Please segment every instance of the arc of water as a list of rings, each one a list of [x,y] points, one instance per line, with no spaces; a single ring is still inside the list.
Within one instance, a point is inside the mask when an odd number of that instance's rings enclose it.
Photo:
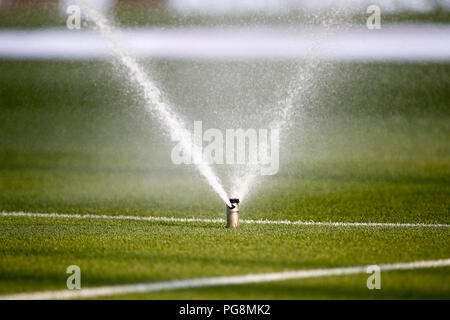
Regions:
[[[308,101],[311,101],[311,97],[306,95],[307,91],[311,95],[320,77],[318,67],[320,62],[315,56],[316,51],[320,50],[320,44],[335,31],[333,27],[336,27],[336,24],[345,22],[342,18],[345,9],[341,6],[330,15],[326,16],[322,24],[325,31],[319,34],[311,47],[309,48],[307,58],[305,62],[305,68],[299,68],[297,73],[298,77],[292,80],[289,86],[287,97],[277,104],[272,115],[275,119],[271,125],[271,129],[277,129],[284,134],[282,137],[286,138],[288,130],[292,124],[290,120],[295,110],[294,103],[300,99],[300,109],[305,108]],[[259,159],[259,162],[251,166],[244,176],[235,175],[233,185],[238,188],[231,191],[231,195],[238,197],[241,201],[246,198],[252,187],[255,183],[260,173],[261,163],[267,163],[267,159]],[[269,156],[266,152],[265,157]],[[329,71],[332,69],[328,66]]]
[[[305,67],[299,69],[297,74],[300,74],[299,78],[291,81],[287,95],[284,99],[278,102],[276,106],[272,108],[271,114],[274,119],[270,125],[271,129],[276,129],[283,133],[280,138],[282,139],[287,137],[289,129],[293,124],[291,120],[292,116],[295,111],[294,103],[298,100],[300,101],[300,109],[306,108],[311,99],[311,95],[318,78],[317,71],[320,61],[314,58],[313,53],[316,47],[312,47],[309,55],[311,58],[306,61]],[[260,174],[260,170],[263,163],[268,163],[268,159],[262,158],[255,164],[250,166],[243,176],[235,175],[233,185],[238,188],[231,191],[231,195],[238,197],[241,201],[248,196],[250,191],[256,182]],[[266,152],[263,156],[267,157],[270,155]],[[306,92],[310,93],[307,96]]]
[[[107,42],[111,48],[118,62],[127,69],[128,78],[131,83],[138,86],[142,91],[145,102],[146,111],[156,116],[159,120],[171,134],[179,138],[184,151],[190,155],[198,170],[212,188],[227,205],[232,207],[228,196],[215,173],[207,163],[203,161],[203,157],[199,146],[194,145],[190,132],[186,128],[182,120],[177,116],[163,96],[161,92],[155,84],[153,80],[147,75],[137,61],[128,54],[119,46],[119,42],[116,36],[117,32],[111,26],[106,17],[83,0],[78,1],[88,19],[94,23],[102,36]]]

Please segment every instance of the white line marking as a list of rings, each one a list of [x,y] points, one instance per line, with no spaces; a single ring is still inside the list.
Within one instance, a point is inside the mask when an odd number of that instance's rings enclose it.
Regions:
[[[0,216],[31,217],[54,218],[94,219],[119,220],[155,221],[172,222],[190,222],[213,223],[225,223],[225,219],[212,219],[190,218],[160,217],[154,217],[150,216],[146,217],[138,216],[127,216],[119,215],[115,216],[109,215],[95,215],[85,214],[87,215],[71,214],[43,213],[34,213],[14,212],[10,213],[6,212],[1,212]],[[450,227],[450,224],[436,224],[414,223],[385,223],[363,222],[326,222],[304,221],[293,221],[283,220],[279,221],[265,220],[245,220],[240,220],[240,223],[249,224],[263,224],[286,225],[326,226],[359,227],[441,227],[446,228]]]
[[[317,39],[325,37],[313,54],[319,58],[335,61],[438,61],[446,62],[450,60],[450,26],[443,24],[383,24],[383,28],[375,32],[361,26],[344,30],[337,28],[331,32],[327,29],[306,27],[295,31],[290,28],[169,28],[134,28],[121,30],[121,41],[124,48],[135,56],[142,58],[148,57],[174,59],[234,60],[239,59],[305,59],[311,47],[316,47]],[[26,59],[102,59],[109,58],[111,53],[104,41],[99,35],[91,31],[80,30],[76,32],[61,28],[33,30],[0,30],[0,57]]]
[[[295,279],[299,279],[346,275],[366,273],[369,265],[359,266],[335,268],[291,271],[258,274],[253,274],[192,279],[165,281],[149,283],[140,283],[123,285],[83,288],[79,290],[65,290],[47,291],[27,293],[4,295],[0,295],[0,300],[37,300],[60,299],[90,298],[104,296],[122,295],[134,293],[143,293],[205,287],[217,286],[238,285],[254,283],[281,281]],[[380,269],[385,272],[389,271],[419,269],[427,268],[446,267],[450,266],[450,259],[418,261],[404,263],[382,264],[379,265]]]

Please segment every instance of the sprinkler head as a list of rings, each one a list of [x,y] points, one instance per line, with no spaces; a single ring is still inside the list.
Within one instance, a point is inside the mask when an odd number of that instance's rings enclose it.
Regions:
[[[231,207],[227,206],[227,228],[237,228],[239,225],[239,199],[235,198],[231,198],[233,199],[230,199]]]

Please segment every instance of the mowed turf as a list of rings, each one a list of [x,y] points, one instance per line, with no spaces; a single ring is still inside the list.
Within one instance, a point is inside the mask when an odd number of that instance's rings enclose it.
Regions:
[[[2,293],[65,288],[66,267],[76,263],[82,270],[83,287],[202,277],[346,266],[399,261],[410,261],[448,257],[449,230],[445,228],[329,227],[243,225],[237,230],[227,230],[223,225],[204,223],[171,223],[65,219],[55,218],[1,217],[2,262],[0,268]],[[394,297],[399,298],[448,298],[450,287],[449,267],[434,270],[404,271],[382,274],[382,291],[369,291],[366,286],[367,275],[344,277],[341,282],[337,279],[291,281],[269,284],[195,290],[132,296],[138,298],[350,298]]]
[[[294,128],[281,146],[279,175],[261,178],[242,206],[241,217],[246,219],[297,220],[364,222],[450,223],[450,130],[450,66],[435,64],[344,64],[319,87],[305,113],[309,121]],[[170,160],[170,152],[174,144],[153,119],[144,112],[138,94],[107,63],[0,61],[0,68],[0,211],[46,212],[92,214],[224,218],[225,206],[192,167],[174,166]],[[82,287],[225,275],[450,258],[449,228],[321,227],[265,225],[244,225],[238,230],[228,230],[219,224],[146,222],[8,217],[0,217],[0,290],[1,294],[65,288],[67,266],[74,263],[82,268]],[[290,79],[295,76],[291,63],[214,63],[161,61],[147,65],[177,109],[187,120],[199,120],[199,114],[205,117],[205,126],[213,127],[222,112],[232,111],[233,118],[248,109],[268,108],[284,95]],[[217,288],[192,289],[115,298],[450,298],[449,268],[382,273],[382,290],[369,291],[366,287],[366,275],[347,276]],[[219,167],[218,171],[228,189],[227,170]]]

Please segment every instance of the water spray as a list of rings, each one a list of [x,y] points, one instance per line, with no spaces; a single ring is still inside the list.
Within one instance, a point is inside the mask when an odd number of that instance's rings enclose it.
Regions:
[[[239,199],[235,198],[231,198],[230,201],[231,206],[227,206],[227,228],[237,228],[239,225]]]
[[[198,147],[190,148],[194,145],[189,132],[185,127],[184,123],[174,111],[152,79],[135,59],[124,51],[120,46],[116,32],[111,26],[108,20],[97,10],[91,6],[87,0],[77,0],[83,9],[88,19],[93,22],[102,36],[107,42],[112,50],[117,60],[124,68],[128,76],[128,81],[140,89],[145,102],[145,107],[148,112],[156,117],[170,134],[181,137],[180,141],[184,150],[190,153],[199,172],[206,180],[211,187],[228,206],[232,206],[227,195],[219,179],[211,168],[202,158],[202,154]]]
[[[181,138],[180,142],[184,150],[190,153],[198,171],[217,194],[227,204],[227,228],[236,228],[239,224],[239,201],[246,197],[257,176],[258,168],[253,168],[247,172],[244,177],[239,177],[238,190],[233,190],[232,194],[237,194],[240,198],[229,198],[222,185],[220,180],[209,164],[203,161],[203,156],[200,148],[193,143],[191,136],[184,123],[180,118],[173,110],[167,100],[151,78],[137,61],[124,50],[120,47],[117,33],[111,26],[108,20],[100,13],[91,7],[88,0],[78,0],[82,7],[84,12],[89,20],[95,24],[96,28],[107,42],[112,50],[116,59],[123,67],[126,72],[129,82],[140,89],[145,102],[145,109],[159,120],[168,133]],[[292,117],[293,103],[294,98],[301,92],[309,92],[304,86],[300,86],[294,81],[294,89],[289,90],[290,96],[280,106],[279,118],[274,125],[275,128],[285,128],[289,120]],[[313,60],[314,63],[307,63],[307,69],[302,73],[306,80],[302,80],[302,83],[313,84],[316,82],[314,78],[317,72],[317,61]],[[310,50],[313,54],[315,50]],[[316,49],[316,45],[312,49]]]

